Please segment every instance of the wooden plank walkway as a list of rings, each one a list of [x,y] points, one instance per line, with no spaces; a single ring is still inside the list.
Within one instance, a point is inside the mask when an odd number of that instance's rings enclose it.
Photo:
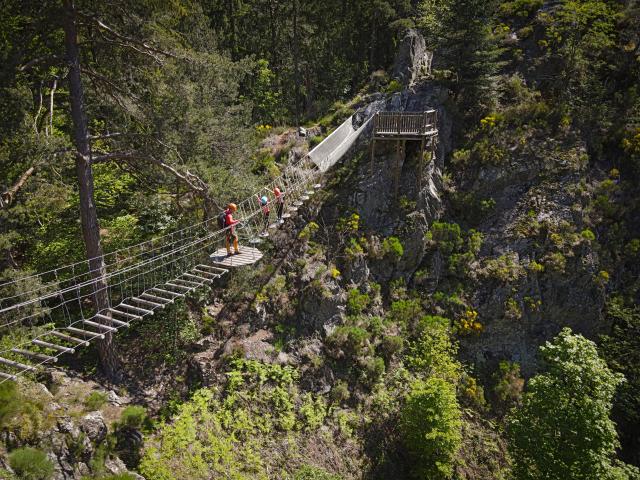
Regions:
[[[263,257],[263,253],[259,249],[240,245],[240,254],[228,256],[225,248],[220,248],[213,253],[210,257],[213,264],[218,265],[224,268],[235,267],[239,267],[253,264],[259,261]]]

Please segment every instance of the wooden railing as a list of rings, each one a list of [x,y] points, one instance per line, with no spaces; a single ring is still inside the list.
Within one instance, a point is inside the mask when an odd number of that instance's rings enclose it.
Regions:
[[[433,110],[422,112],[380,112],[375,115],[374,120],[374,135],[379,136],[420,136],[425,135],[436,130],[437,112]]]

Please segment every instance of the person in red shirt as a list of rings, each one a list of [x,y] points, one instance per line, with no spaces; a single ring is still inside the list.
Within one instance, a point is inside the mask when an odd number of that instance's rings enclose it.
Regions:
[[[284,223],[283,217],[284,205],[284,198],[285,192],[280,190],[276,185],[273,192],[275,197],[275,201],[277,206],[277,217],[280,224]]]
[[[228,255],[232,255],[231,248],[230,249],[231,240],[233,240],[234,254],[239,254],[238,236],[235,230],[235,225],[239,223],[239,220],[233,220],[233,213],[237,212],[237,207],[234,203],[230,203],[225,211],[225,227],[227,227],[226,236],[226,249]]]

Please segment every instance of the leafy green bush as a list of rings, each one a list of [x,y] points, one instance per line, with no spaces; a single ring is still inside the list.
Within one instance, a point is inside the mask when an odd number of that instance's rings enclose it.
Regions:
[[[439,322],[440,317],[430,317],[433,321],[422,326],[417,338],[409,343],[406,356],[406,366],[412,371],[422,375],[436,376],[455,383],[460,377],[461,366],[455,357],[457,353],[457,344],[453,341],[448,327],[449,321],[445,319],[446,325]]]
[[[449,255],[456,250],[462,247],[463,243],[460,226],[456,223],[434,222],[431,226],[430,230],[426,233],[426,240],[440,250],[445,255]]]
[[[402,244],[398,238],[394,236],[390,236],[392,237],[385,238],[382,245],[382,251],[384,255],[388,255],[396,260],[401,258],[404,254],[404,250]]]
[[[539,349],[545,369],[529,381],[527,390],[522,398],[522,406],[511,414],[507,423],[507,431],[510,441],[509,446],[514,462],[514,473],[516,479],[531,479],[531,472],[540,472],[547,478],[610,478],[612,467],[611,461],[619,444],[615,425],[609,417],[616,388],[625,378],[620,374],[613,373],[599,356],[595,344],[581,336],[572,334],[571,329],[565,328],[552,342],[548,342]],[[537,475],[532,478],[543,478]]]
[[[565,271],[566,265],[566,259],[564,255],[560,252],[552,252],[547,254],[543,258],[543,264],[546,269],[553,272],[562,273]]]
[[[455,386],[445,380],[433,377],[423,381],[419,380],[414,382],[401,412],[400,426],[402,433],[402,439],[413,459],[413,472],[418,478],[433,479],[448,479],[452,476],[454,459],[461,444],[461,414],[456,398]]]
[[[520,364],[513,362],[501,361],[497,370],[494,374],[495,385],[493,391],[497,400],[497,409],[503,413],[513,406],[519,403],[522,396],[524,385],[524,381],[520,373]]]
[[[308,240],[313,237],[314,234],[318,231],[319,227],[318,223],[313,222],[309,222],[300,232],[297,237],[301,240]]]
[[[84,405],[87,411],[93,411],[98,410],[104,406],[108,399],[107,394],[103,392],[93,391],[86,397],[84,401]]]
[[[337,404],[341,404],[342,403],[349,399],[351,395],[348,384],[342,380],[338,380],[333,386],[330,392],[330,397],[332,401]]]
[[[497,279],[503,282],[508,282],[517,280],[525,274],[524,268],[518,261],[517,255],[513,253],[506,253],[497,258],[486,260],[483,273],[488,277]]]
[[[8,381],[0,384],[0,427],[4,427],[7,420],[14,416],[20,409],[23,400],[21,395],[17,388],[16,383],[12,381]]]
[[[325,470],[318,467],[308,465],[304,465],[297,469],[293,476],[293,480],[341,480],[341,477],[337,475],[331,474]]]
[[[369,333],[360,327],[344,325],[336,328],[326,340],[327,346],[334,355],[338,355],[340,350],[347,356],[353,358],[357,357],[362,354],[367,344],[369,337]]]
[[[402,336],[392,335],[385,335],[382,340],[381,347],[382,353],[385,359],[388,361],[393,357],[393,355],[402,350],[404,342]]]
[[[119,425],[138,429],[142,427],[145,422],[147,418],[146,409],[141,406],[131,405],[133,406],[128,406],[122,411],[120,419]]]
[[[30,447],[24,447],[12,451],[9,455],[9,464],[21,480],[47,480],[51,478],[54,472],[54,464],[49,460],[44,452]]]
[[[357,288],[353,288],[348,291],[347,298],[347,313],[351,315],[358,315],[362,313],[369,305],[371,301],[369,295],[365,293],[361,293]]]
[[[399,324],[401,326],[407,328],[412,326],[417,323],[423,314],[423,309],[419,300],[415,299],[411,299],[409,300],[400,300],[392,302],[390,310],[388,312],[388,319]]]
[[[394,93],[402,91],[403,88],[401,83],[397,80],[396,79],[392,79],[389,83],[385,89],[386,93]]]

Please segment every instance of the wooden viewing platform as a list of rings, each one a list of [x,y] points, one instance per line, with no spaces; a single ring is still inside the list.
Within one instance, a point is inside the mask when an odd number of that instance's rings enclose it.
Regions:
[[[437,135],[437,114],[436,110],[430,110],[423,112],[379,112],[375,114],[373,121],[373,139],[388,139],[393,138],[405,140],[421,140],[426,137]]]
[[[393,168],[394,182],[394,193],[397,198],[399,186],[401,169],[401,159],[405,154],[406,141],[420,141],[420,150],[417,171],[417,179],[418,189],[422,189],[422,174],[424,166],[424,157],[425,147],[430,146],[431,158],[435,158],[435,152],[438,134],[437,123],[437,111],[433,109],[421,112],[377,112],[373,119],[373,132],[371,144],[371,155],[370,168],[372,175],[374,169],[375,147],[377,140],[388,141],[396,141],[396,160]]]

